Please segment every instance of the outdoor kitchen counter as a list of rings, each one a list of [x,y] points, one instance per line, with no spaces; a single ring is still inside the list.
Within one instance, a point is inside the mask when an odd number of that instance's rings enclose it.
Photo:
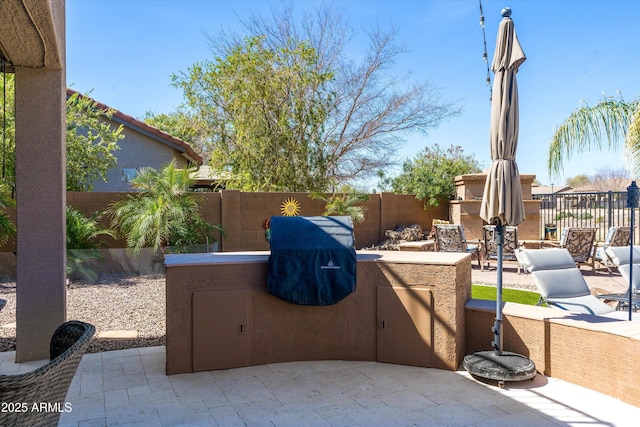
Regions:
[[[166,256],[167,343],[166,372],[172,374],[302,360],[367,360],[456,370],[464,355],[464,305],[470,298],[471,262],[469,254],[423,252],[378,251],[357,251],[357,290],[335,305],[315,306],[289,304],[267,292],[267,263],[269,252],[229,252],[198,254],[174,254]]]
[[[443,253],[423,251],[420,253],[416,253],[400,251],[379,251],[359,250],[356,255],[358,262],[409,263],[414,264],[455,265],[468,256],[463,254],[455,253]],[[171,254],[165,256],[165,263],[166,267],[183,266],[208,265],[213,264],[235,264],[268,262],[269,251],[254,251],[252,252],[227,252],[205,253]]]

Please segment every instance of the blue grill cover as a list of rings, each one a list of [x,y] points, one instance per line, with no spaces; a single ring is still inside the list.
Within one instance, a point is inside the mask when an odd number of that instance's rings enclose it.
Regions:
[[[321,306],[335,304],[353,292],[356,287],[356,261],[355,242],[351,218],[347,216],[311,217],[289,217],[273,216],[271,220],[271,239],[270,244],[271,252],[268,262],[268,292],[288,302],[296,304]]]

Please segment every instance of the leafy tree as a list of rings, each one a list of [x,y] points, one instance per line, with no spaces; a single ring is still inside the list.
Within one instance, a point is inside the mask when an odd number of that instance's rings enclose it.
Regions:
[[[329,195],[317,192],[311,195],[312,198],[322,200],[326,202],[324,216],[336,215],[341,216],[350,216],[353,222],[359,224],[363,223],[365,220],[366,207],[358,205],[363,202],[369,200],[369,195],[348,185],[344,185],[335,192]]]
[[[121,134],[122,126],[113,129],[104,119],[112,117],[113,109],[100,109],[95,101],[78,93],[74,93],[67,99],[66,118],[67,125],[66,138],[66,155],[67,191],[91,191],[94,181],[101,180],[106,181],[106,173],[117,164],[117,160],[113,152],[119,148],[118,141],[125,136]],[[6,81],[6,115],[1,119],[6,119],[6,134],[2,140],[4,142],[0,156],[3,182],[15,189],[15,113],[14,109],[15,95],[13,74],[7,74],[6,79],[0,79],[0,91]]]
[[[171,135],[189,143],[197,153],[207,160],[210,158],[211,147],[205,132],[198,122],[197,118],[186,109],[182,107],[178,107],[175,111],[167,114],[156,114],[151,111],[147,111],[143,120],[146,123]]]
[[[461,146],[451,146],[446,150],[437,144],[431,147],[427,147],[417,155],[414,159],[408,160],[403,164],[402,173],[392,180],[392,186],[395,193],[408,194],[415,194],[417,199],[424,199],[425,206],[438,206],[440,199],[452,198],[455,194],[455,187],[454,178],[459,175],[482,172],[479,164],[473,155],[464,155]]]
[[[392,186],[392,178],[394,178],[390,176],[385,172],[386,171],[381,169],[377,171],[376,175],[378,179],[377,188],[378,186],[379,191],[385,192],[390,190]]]
[[[125,137],[121,133],[123,128],[122,124],[114,130],[103,118],[112,118],[113,109],[99,109],[97,102],[88,97],[74,92],[67,100],[67,131],[66,135],[67,151],[67,159],[66,166],[68,191],[91,191],[95,180],[107,181],[106,175],[109,170],[116,166],[117,160],[113,152],[119,149],[118,141]]]
[[[550,175],[559,175],[562,169],[564,161],[570,158],[572,154],[589,151],[594,148],[600,150],[605,149],[604,142],[606,138],[608,149],[615,150],[620,149],[620,141],[623,140],[622,146],[627,156],[631,161],[631,168],[632,176],[637,178],[640,165],[640,99],[627,102],[620,96],[606,98],[594,106],[584,105],[573,112],[556,130],[549,147],[547,165]]]
[[[293,190],[326,191],[341,182],[370,176],[393,163],[393,153],[406,133],[425,132],[459,111],[450,104],[441,102],[438,90],[426,83],[412,86],[406,83],[406,77],[391,74],[392,65],[405,49],[395,44],[396,31],[371,31],[368,35],[370,43],[358,63],[347,58],[348,27],[340,12],[322,5],[314,14],[305,14],[301,21],[294,18],[292,6],[273,11],[271,18],[252,17],[244,23],[244,35],[219,34],[209,37],[215,60],[194,65],[187,73],[173,76],[174,85],[183,89],[187,103],[207,131],[213,148],[212,167],[215,172],[231,172],[233,182],[226,187],[255,190]]]
[[[199,211],[198,201],[201,197],[188,190],[193,181],[191,177],[196,169],[190,167],[183,169],[178,168],[173,160],[160,171],[150,168],[143,168],[131,182],[136,194],[130,194],[109,206],[107,213],[112,217],[112,227],[120,232],[126,240],[128,246],[137,254],[144,247],[153,247],[155,251],[164,254],[168,245],[192,245],[202,243],[216,231],[222,231],[220,227],[203,220]]]
[[[190,104],[198,109],[202,118],[216,130],[213,142],[214,150],[211,154],[211,164],[218,172],[231,171],[230,180],[226,187],[250,191],[292,191],[326,187],[326,169],[329,161],[324,154],[318,137],[331,99],[328,94],[317,90],[331,75],[317,70],[315,51],[304,42],[274,50],[265,47],[263,37],[252,37],[243,45],[236,46],[222,59],[192,66],[188,79],[174,79],[184,90]]]
[[[583,186],[588,184],[592,181],[591,180],[586,174],[581,174],[574,177],[568,178],[567,178],[565,182],[567,186],[575,188]]]

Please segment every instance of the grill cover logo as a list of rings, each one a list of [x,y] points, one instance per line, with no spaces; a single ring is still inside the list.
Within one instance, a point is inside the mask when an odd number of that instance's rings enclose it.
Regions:
[[[331,260],[326,264],[328,265],[321,265],[320,269],[338,269],[342,268],[338,265],[335,265],[333,261]]]

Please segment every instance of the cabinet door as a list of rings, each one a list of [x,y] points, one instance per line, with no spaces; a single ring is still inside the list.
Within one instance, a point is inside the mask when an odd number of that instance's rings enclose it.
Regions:
[[[382,362],[427,367],[431,367],[433,358],[433,324],[432,293],[429,289],[410,287],[377,287],[377,294],[377,361]]]
[[[192,298],[192,317],[193,342],[192,347],[193,361],[193,371],[224,369],[250,365],[250,298],[247,290],[220,290],[218,291],[210,291],[194,292]]]

